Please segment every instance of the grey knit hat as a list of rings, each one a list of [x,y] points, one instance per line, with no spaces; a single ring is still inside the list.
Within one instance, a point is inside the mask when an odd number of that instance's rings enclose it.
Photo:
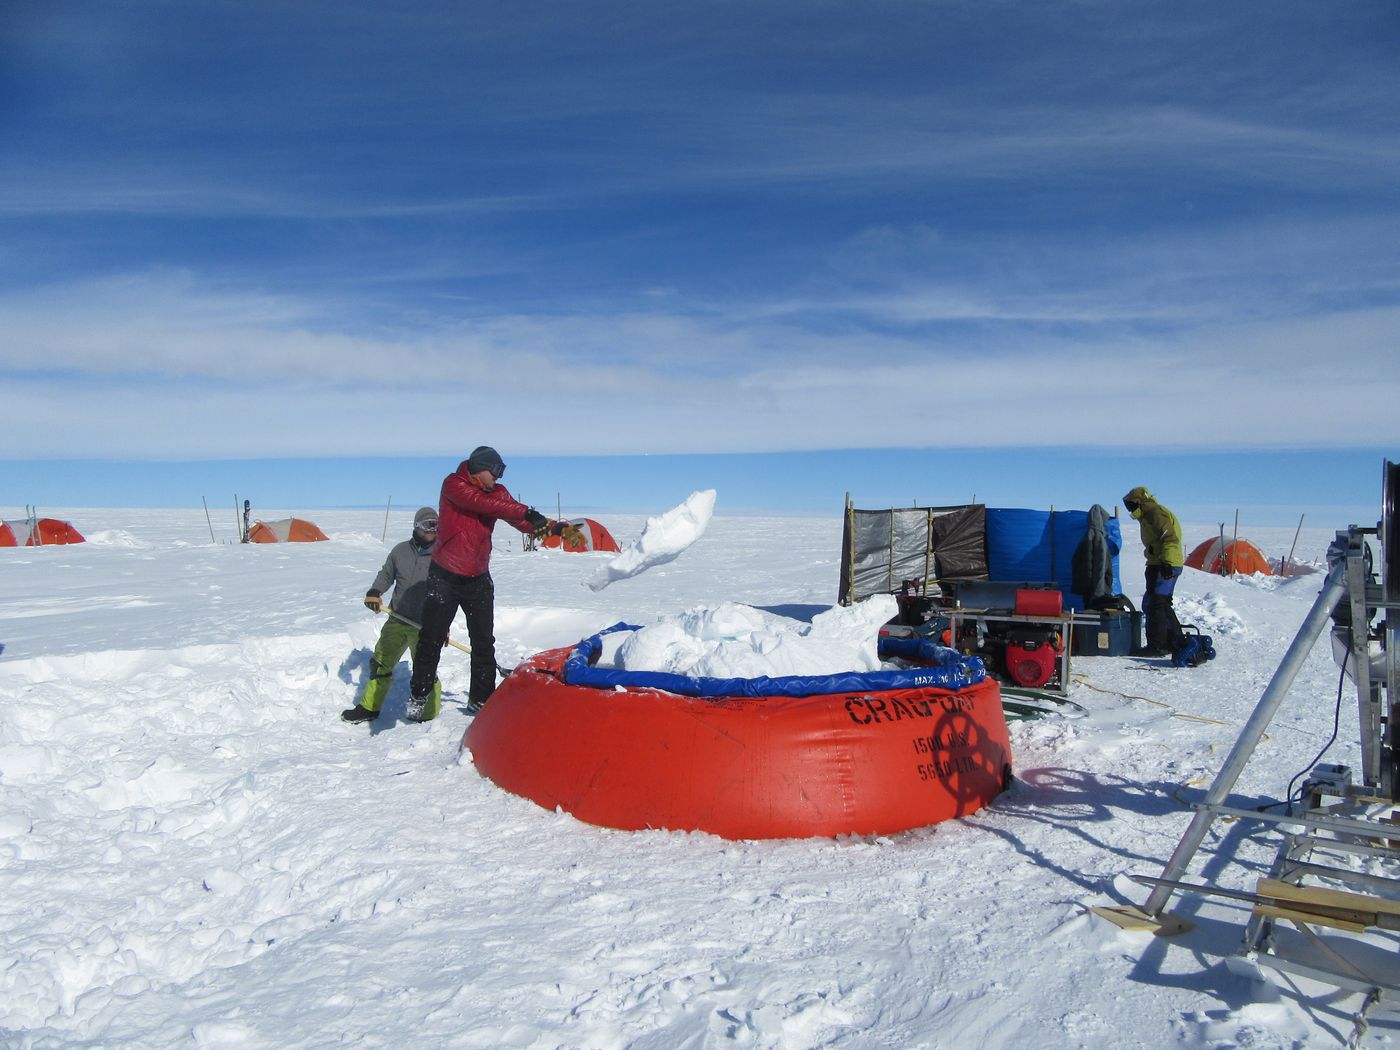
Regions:
[[[438,509],[424,506],[417,511],[414,516],[414,525],[415,529],[421,526],[423,522],[428,521],[437,522],[439,517]]]

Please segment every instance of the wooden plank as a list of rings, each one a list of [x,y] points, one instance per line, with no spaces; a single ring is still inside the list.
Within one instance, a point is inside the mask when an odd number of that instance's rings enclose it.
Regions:
[[[1161,937],[1170,937],[1186,932],[1194,928],[1192,923],[1169,913],[1154,917],[1136,906],[1094,906],[1090,911],[1122,928],[1131,932],[1148,932]]]
[[[1372,923],[1365,921],[1366,917],[1363,913],[1353,913],[1357,918],[1346,918],[1329,911],[1296,910],[1265,903],[1259,903],[1252,908],[1255,914],[1292,921],[1326,926],[1358,933],[1364,932]]]
[[[1259,896],[1286,901],[1318,905],[1324,907],[1376,914],[1400,915],[1400,901],[1363,894],[1321,887],[1296,885],[1276,879],[1261,878],[1256,885],[1256,892]]]

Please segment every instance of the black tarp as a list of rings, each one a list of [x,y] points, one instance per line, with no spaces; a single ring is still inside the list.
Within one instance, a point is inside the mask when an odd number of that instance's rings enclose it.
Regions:
[[[931,511],[937,579],[951,581],[987,578],[989,571],[986,542],[986,509],[984,505],[974,504],[956,507],[936,508]]]

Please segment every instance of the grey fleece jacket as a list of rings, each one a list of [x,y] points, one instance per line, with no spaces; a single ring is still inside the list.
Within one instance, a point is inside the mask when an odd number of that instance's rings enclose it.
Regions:
[[[399,543],[392,548],[366,596],[383,596],[391,586],[395,588],[392,600],[387,601],[394,611],[407,619],[421,623],[421,614],[425,598],[427,574],[432,561],[432,545],[422,550],[410,539]]]

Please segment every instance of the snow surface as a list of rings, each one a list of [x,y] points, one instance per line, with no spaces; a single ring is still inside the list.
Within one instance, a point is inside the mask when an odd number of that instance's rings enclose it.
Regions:
[[[710,489],[695,492],[679,505],[660,515],[648,518],[642,531],[636,539],[625,544],[620,552],[598,570],[586,583],[591,590],[601,591],[615,581],[635,576],[655,566],[673,561],[703,535],[713,515],[717,492]]]
[[[327,1046],[673,1048],[1299,1047],[1339,1045],[1361,997],[1284,979],[1256,980],[1229,964],[1246,914],[1234,904],[1180,896],[1173,907],[1197,927],[1172,940],[1118,930],[1086,909],[1146,899],[1128,873],[1158,874],[1317,594],[1322,577],[1220,579],[1188,570],[1178,588],[1180,615],[1215,636],[1219,659],[1193,671],[1131,658],[1075,658],[1072,697],[1089,715],[1011,724],[1017,783],[986,811],[897,836],[735,843],[698,833],[601,830],[500,791],[459,756],[469,672],[465,656],[443,653],[444,715],[423,726],[403,721],[409,664],[400,664],[384,717],[367,727],[338,720],[360,691],[380,622],[359,604],[389,545],[410,532],[409,516],[396,514],[385,542],[379,511],[312,514],[331,542],[269,546],[212,543],[202,511],[62,510],[92,540],[79,546],[0,551],[0,1046],[313,1047]],[[836,596],[841,519],[716,518],[682,555],[604,593],[581,587],[608,555],[522,550],[514,535],[499,538],[493,566],[501,663],[574,641],[620,620],[647,625],[744,620],[739,603],[806,623]],[[1331,736],[1338,671],[1320,640],[1231,799],[1246,806],[1280,797]],[[1274,856],[1277,839],[1243,823],[1219,824],[1190,874],[1246,889]],[[1330,761],[1359,766],[1354,695],[1346,696]],[[1122,567],[1130,596],[1141,594],[1141,551],[1130,527]],[[1336,524],[1303,531],[1298,556],[1319,560]],[[1286,553],[1293,529],[1252,531],[1268,554]],[[1394,1016],[1375,1014],[1365,1046],[1394,1041]],[[643,527],[642,518],[596,514],[620,538]],[[1212,534],[1214,525],[1187,529],[1188,544]]]

